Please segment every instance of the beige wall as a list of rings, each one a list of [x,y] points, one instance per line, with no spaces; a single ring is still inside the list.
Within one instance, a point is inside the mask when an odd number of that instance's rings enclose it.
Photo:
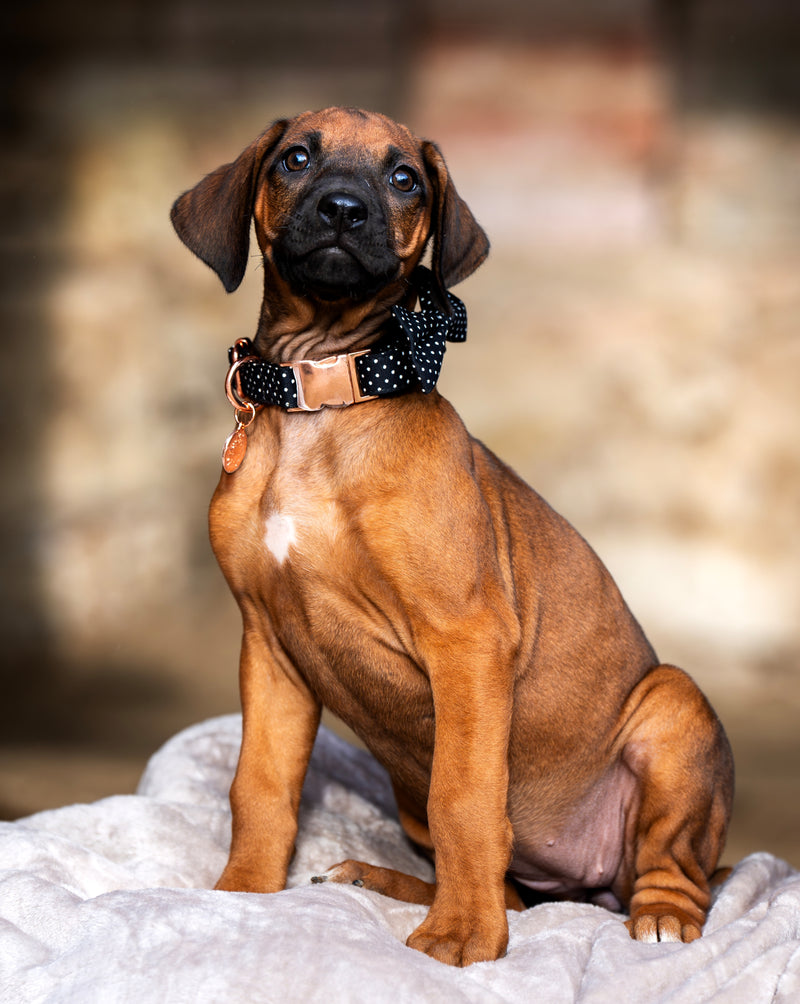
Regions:
[[[205,542],[205,512],[232,417],[221,390],[227,344],[254,329],[261,279],[255,258],[241,290],[228,298],[215,276],[188,253],[170,230],[167,211],[175,195],[242,148],[271,118],[335,101],[382,107],[440,143],[458,186],[493,240],[490,261],[458,290],[470,309],[470,339],[448,351],[441,387],[479,435],[581,529],[607,562],[664,659],[679,661],[702,683],[728,724],[738,751],[741,784],[733,853],[764,846],[800,862],[797,832],[800,483],[800,283],[800,131],[796,118],[759,109],[677,104],[674,83],[637,20],[624,44],[587,35],[541,43],[535,34],[449,32],[443,8],[429,33],[411,33],[394,6],[368,30],[385,47],[361,66],[353,55],[320,69],[248,57],[244,67],[199,61],[67,59],[24,97],[23,142],[3,154],[27,211],[2,247],[16,271],[4,294],[10,335],[3,358],[8,416],[3,501],[3,619],[9,700],[0,716],[0,799],[8,815],[132,786],[148,752],[177,728],[203,717],[236,709],[237,615]]]

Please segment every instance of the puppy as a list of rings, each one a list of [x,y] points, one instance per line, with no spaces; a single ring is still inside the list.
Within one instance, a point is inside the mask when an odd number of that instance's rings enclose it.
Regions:
[[[236,342],[227,384],[237,419],[209,516],[212,547],[243,615],[240,686],[244,737],[231,794],[233,844],[217,889],[268,892],[283,889],[295,840],[301,788],[324,704],[355,731],[390,774],[402,824],[412,842],[435,860],[435,885],[361,862],[345,861],[323,876],[431,907],[407,944],[453,966],[499,958],[508,946],[507,908],[522,908],[519,892],[596,902],[629,913],[628,927],[635,940],[690,941],[700,936],[709,904],[709,882],[723,846],[733,795],[731,750],[718,719],[689,676],[658,659],[604,566],[578,533],[483,445],[470,437],[454,410],[434,389],[446,341],[465,337],[465,311],[448,289],[471,274],[488,255],[488,239],[457,192],[438,148],[378,113],[332,108],[274,123],[234,161],[215,170],[177,200],[171,216],[179,237],[234,291],[245,275],[252,219],[264,269],[264,296],[255,339]],[[429,247],[431,271],[419,265]]]

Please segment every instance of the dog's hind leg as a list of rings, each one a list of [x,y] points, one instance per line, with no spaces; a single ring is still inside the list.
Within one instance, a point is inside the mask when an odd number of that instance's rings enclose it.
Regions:
[[[433,903],[435,892],[435,883],[430,883],[395,870],[371,865],[353,860],[347,860],[327,870],[325,874],[311,877],[312,883],[329,882],[359,886],[400,901],[429,906]]]
[[[331,868],[323,875],[312,877],[311,882],[316,883],[329,881],[334,883],[356,885],[403,902],[429,906],[433,903],[436,889],[435,883],[428,882],[395,870],[371,865],[353,860],[347,860]],[[507,880],[505,888],[506,909],[522,911],[525,907],[513,883]]]
[[[733,764],[729,746],[719,721],[692,679],[671,665],[653,668],[635,689],[628,702],[629,716],[625,729],[623,759],[639,780],[641,798],[630,849],[632,867],[629,880],[630,920],[626,923],[633,938],[642,941],[692,941],[700,936],[710,902],[710,885],[724,842],[733,794]]]
[[[433,903],[436,889],[435,882],[428,882],[395,870],[371,865],[350,859],[331,868],[323,875],[313,877],[311,881],[316,883],[326,881],[363,887],[400,901],[429,906]],[[428,827],[411,807],[411,802],[402,789],[393,781],[393,788],[397,804],[399,821],[411,842],[428,858],[435,860],[435,852]],[[509,879],[506,883],[505,896],[507,909],[522,911],[526,908],[513,883]]]

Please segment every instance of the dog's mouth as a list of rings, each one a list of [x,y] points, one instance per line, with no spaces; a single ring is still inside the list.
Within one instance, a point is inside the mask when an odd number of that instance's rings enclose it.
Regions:
[[[381,260],[375,262],[374,257],[344,246],[340,238],[305,251],[299,255],[276,254],[276,263],[280,273],[296,293],[325,301],[369,299],[396,277],[398,266],[396,259],[380,255]]]

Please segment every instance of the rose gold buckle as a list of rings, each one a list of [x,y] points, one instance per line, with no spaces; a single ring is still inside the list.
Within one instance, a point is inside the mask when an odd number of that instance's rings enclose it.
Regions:
[[[280,364],[292,369],[297,387],[298,406],[288,411],[317,411],[325,407],[345,407],[353,404],[375,399],[377,395],[363,395],[360,391],[355,363],[356,358],[369,352],[369,348],[356,352],[332,356],[322,360],[305,360]]]

